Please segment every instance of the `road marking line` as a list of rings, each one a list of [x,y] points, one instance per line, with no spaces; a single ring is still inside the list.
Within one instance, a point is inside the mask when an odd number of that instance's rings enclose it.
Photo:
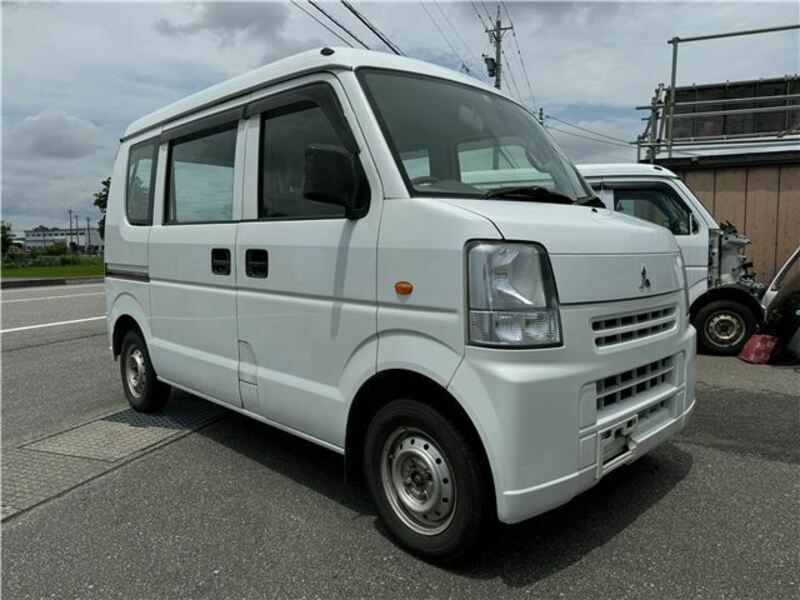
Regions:
[[[2,290],[2,295],[17,293],[29,293],[37,291],[64,291],[75,288],[98,287],[104,287],[105,283],[96,283],[92,284],[71,284],[59,285],[35,286],[20,288],[7,288]]]
[[[74,294],[63,295],[53,296],[47,296],[19,299],[3,300],[2,303],[11,303],[26,302],[47,300],[93,296],[105,295],[105,292],[94,292],[96,293]]]
[[[34,325],[24,326],[0,330],[0,333],[7,333],[28,330],[66,325],[106,319],[105,315],[101,316],[86,318],[56,322]]]

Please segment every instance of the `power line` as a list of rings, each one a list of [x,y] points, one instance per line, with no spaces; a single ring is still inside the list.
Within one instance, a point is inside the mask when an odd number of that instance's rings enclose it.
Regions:
[[[419,3],[436,29],[444,40],[452,52],[458,59],[461,63],[462,68],[469,74],[470,70],[466,63],[436,22],[423,1],[419,0]]]
[[[553,127],[546,128],[551,131],[555,131],[564,134],[596,142],[619,147],[624,147],[630,149],[633,147],[629,144],[626,144],[615,142],[608,141],[576,133]]]
[[[586,128],[555,117],[549,114],[546,114],[546,117],[553,120],[578,130],[615,141],[625,143],[623,144],[627,144],[630,142],[627,140],[609,135]]]
[[[457,28],[454,27],[451,21],[446,14],[439,3],[435,0],[433,0],[434,5],[436,6],[445,21],[450,28],[455,34],[460,41],[463,46],[471,56],[474,62],[474,64],[479,66],[481,62],[477,57],[471,47],[471,46],[466,43]]]
[[[397,55],[405,56],[402,50],[397,46],[384,34],[346,0],[340,0],[343,5],[353,14],[375,35],[393,52]]]
[[[488,22],[491,23],[492,21],[491,13],[485,3],[481,0],[480,4],[486,13]]]
[[[332,22],[342,30],[346,32],[349,36],[361,45],[364,49],[371,49],[364,42],[357,37],[348,29],[333,17],[320,6],[312,0],[307,0],[309,4],[321,13]]]
[[[501,50],[502,57],[509,75],[510,80],[512,85],[514,89],[518,100],[523,103],[522,98],[514,76],[511,67],[504,50]]]
[[[353,47],[352,44],[329,27],[319,19],[305,9],[295,0],[291,0],[292,4],[311,18],[328,31],[337,38],[350,47]]]
[[[487,26],[482,17],[479,11],[477,6],[473,0],[470,0],[470,3],[474,10],[480,22],[482,27],[486,28]],[[491,23],[491,19],[490,18],[489,23]]]
[[[524,76],[530,96],[530,99],[534,107],[538,109],[537,105],[528,74],[527,68],[524,61],[514,26],[513,21],[507,8],[506,3],[501,0],[501,3],[507,17],[512,28],[512,35]]]

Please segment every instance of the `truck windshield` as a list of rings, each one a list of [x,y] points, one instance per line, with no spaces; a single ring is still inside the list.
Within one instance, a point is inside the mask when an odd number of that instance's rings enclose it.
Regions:
[[[437,195],[484,198],[490,196],[501,198],[502,194],[489,194],[492,190],[530,186],[545,189],[575,200],[593,196],[591,190],[533,115],[522,107],[494,93],[441,79],[407,73],[373,69],[359,69],[359,78],[412,194]]]

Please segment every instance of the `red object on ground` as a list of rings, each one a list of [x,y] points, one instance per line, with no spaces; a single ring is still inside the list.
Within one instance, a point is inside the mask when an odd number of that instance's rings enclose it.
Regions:
[[[769,361],[778,341],[776,336],[760,334],[754,334],[748,340],[743,347],[738,357],[739,359],[749,363],[758,364],[767,364]]]

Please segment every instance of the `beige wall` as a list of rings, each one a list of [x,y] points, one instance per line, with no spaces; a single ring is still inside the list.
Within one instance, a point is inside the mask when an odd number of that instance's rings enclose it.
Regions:
[[[678,173],[718,222],[730,221],[740,232],[752,241],[745,251],[748,257],[753,262],[757,278],[760,282],[768,283],[780,267],[800,244],[800,164],[734,167],[689,170]]]

